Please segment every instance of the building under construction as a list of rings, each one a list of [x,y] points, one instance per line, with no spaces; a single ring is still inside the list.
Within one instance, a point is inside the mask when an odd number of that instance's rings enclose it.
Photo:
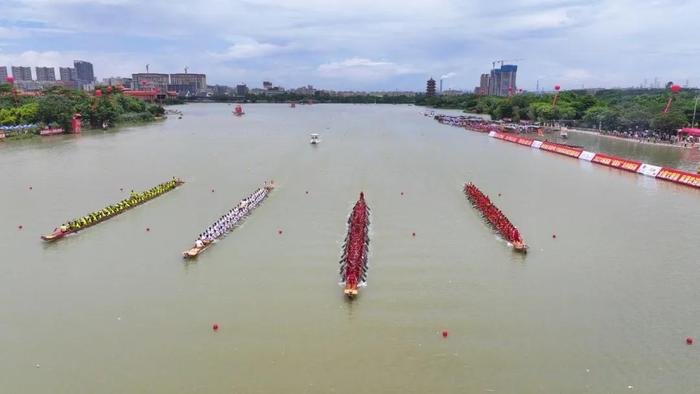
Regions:
[[[502,64],[500,68],[491,70],[490,74],[481,74],[480,81],[480,85],[475,90],[477,94],[499,96],[508,96],[514,94],[517,90],[516,80],[517,74],[517,65],[508,65]]]

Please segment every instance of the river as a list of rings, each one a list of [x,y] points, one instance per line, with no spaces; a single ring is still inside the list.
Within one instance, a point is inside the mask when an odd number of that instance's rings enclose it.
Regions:
[[[185,115],[149,125],[36,140],[0,143],[1,191],[0,333],[2,393],[484,393],[690,393],[700,386],[698,345],[685,345],[687,335],[700,339],[700,270],[698,266],[700,191],[508,143],[434,122],[412,106],[372,105],[245,105],[246,116],[235,118],[227,104],[191,104],[178,107]],[[362,190],[372,211],[368,285],[352,303],[344,299],[338,283],[338,261],[349,211]],[[144,190],[175,175],[187,184],[133,210],[54,244],[43,244],[39,237],[64,221],[124,198],[130,189]],[[278,187],[243,225],[190,264],[179,256],[208,224],[270,178]],[[461,193],[465,181],[477,183],[516,224],[531,250],[526,256],[515,254],[486,226]],[[649,163],[666,164],[665,150],[645,146]],[[322,134],[319,147],[308,144],[311,132]]]

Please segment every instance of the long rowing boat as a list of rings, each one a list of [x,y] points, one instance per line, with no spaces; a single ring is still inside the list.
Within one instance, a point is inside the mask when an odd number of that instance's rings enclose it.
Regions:
[[[41,236],[41,239],[48,241],[54,241],[65,237],[73,233],[76,233],[85,229],[96,225],[121,214],[160,196],[176,188],[184,183],[181,179],[174,179],[173,181],[169,181],[163,184],[169,184],[173,182],[171,186],[158,193],[149,194],[142,199],[137,201],[135,201],[125,208],[108,213],[95,220],[85,224],[78,228],[73,228],[63,225],[57,228],[52,232]],[[143,195],[149,191],[147,191],[140,193],[136,193],[136,195]],[[127,199],[126,201],[131,201]]]
[[[198,239],[192,248],[182,252],[183,258],[188,259],[195,258],[201,254],[214,244],[217,240],[221,238],[236,227],[256,208],[266,199],[270,191],[274,190],[274,184],[266,182],[263,187],[258,189],[246,199],[238,203],[236,207],[229,211],[239,213],[237,220],[228,220],[228,226],[218,236],[204,239]],[[221,218],[208,228],[214,228],[217,223],[223,223]],[[256,194],[259,197],[255,198]]]
[[[518,230],[509,220],[490,200],[487,196],[472,183],[469,183],[464,185],[464,191],[473,206],[482,213],[483,217],[488,221],[495,230],[499,232],[504,239],[510,243],[515,251],[523,253],[527,253],[527,246],[522,239]]]
[[[354,206],[348,219],[348,230],[340,263],[341,286],[344,286],[344,294],[351,299],[358,295],[358,287],[366,285],[366,281],[369,240],[368,231],[370,222],[369,217],[370,211],[365,201],[363,193],[360,193],[360,197]]]

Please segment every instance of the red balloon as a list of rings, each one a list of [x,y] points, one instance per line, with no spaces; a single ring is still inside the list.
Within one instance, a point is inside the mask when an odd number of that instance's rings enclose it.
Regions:
[[[6,82],[10,84],[12,84],[14,82],[14,78],[11,76],[7,76],[6,78]]]
[[[556,91],[559,91],[561,87],[559,86],[561,85],[555,85],[554,88]]]
[[[670,87],[671,91],[675,93],[675,92],[679,92],[681,90],[681,86],[677,85],[676,86],[675,84]]]
[[[102,91],[100,89],[96,89],[95,92],[95,96],[100,97],[102,95]]]

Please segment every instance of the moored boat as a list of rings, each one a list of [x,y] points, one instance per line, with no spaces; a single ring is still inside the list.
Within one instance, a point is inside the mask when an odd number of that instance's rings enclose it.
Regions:
[[[111,205],[80,218],[69,221],[55,229],[51,233],[40,236],[42,240],[49,241],[54,241],[88,228],[112,218],[145,203],[170,191],[183,184],[182,180],[173,178],[171,181],[165,182],[155,187],[140,193],[132,193],[130,197],[115,204]]]

